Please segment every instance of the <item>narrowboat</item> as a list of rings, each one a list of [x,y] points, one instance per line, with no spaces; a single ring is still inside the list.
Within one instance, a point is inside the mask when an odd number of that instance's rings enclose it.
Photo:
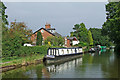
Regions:
[[[46,62],[47,64],[51,63],[55,63],[60,62],[71,60],[82,56],[83,53],[82,48],[83,47],[78,47],[74,48],[49,48],[47,52],[47,55],[44,56],[43,62]]]

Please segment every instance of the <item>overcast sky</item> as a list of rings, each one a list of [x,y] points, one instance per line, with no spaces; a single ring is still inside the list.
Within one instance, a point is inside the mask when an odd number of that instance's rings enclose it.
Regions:
[[[70,34],[71,30],[72,31],[74,30],[72,29],[75,24],[81,24],[79,23],[83,22],[89,30],[90,27],[95,28],[101,28],[103,23],[104,23],[106,19],[106,15],[105,6],[106,2],[64,2],[66,3],[60,2],[45,2],[47,3],[39,2],[5,2],[5,4],[7,8],[6,13],[8,16],[9,17],[8,20],[10,22],[14,21],[15,19],[19,22],[25,22],[28,27],[29,28],[33,30],[33,32],[34,32],[42,27],[45,27],[46,22],[51,24],[53,28],[56,28],[56,31],[62,35],[62,36],[66,36]]]

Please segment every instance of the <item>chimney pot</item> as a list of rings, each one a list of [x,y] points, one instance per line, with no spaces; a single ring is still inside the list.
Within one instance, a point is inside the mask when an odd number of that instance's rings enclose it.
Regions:
[[[51,25],[50,24],[46,24],[45,27],[47,29],[51,28]]]

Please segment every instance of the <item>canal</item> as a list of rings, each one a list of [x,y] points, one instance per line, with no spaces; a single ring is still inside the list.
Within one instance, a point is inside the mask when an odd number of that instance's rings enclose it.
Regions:
[[[117,78],[119,77],[119,73],[120,71],[118,63],[119,65],[120,63],[120,58],[117,57],[113,50],[111,50],[103,51],[105,50],[94,53],[88,53],[84,54],[81,58],[79,58],[69,61],[63,63],[59,63],[52,65],[43,65],[45,64],[32,65],[25,67],[20,68],[3,73],[2,76],[4,78]]]

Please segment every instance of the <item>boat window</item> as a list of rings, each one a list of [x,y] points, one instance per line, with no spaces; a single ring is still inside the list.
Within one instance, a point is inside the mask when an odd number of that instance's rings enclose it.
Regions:
[[[64,50],[62,48],[62,52],[64,55]]]
[[[71,53],[73,53],[73,50],[71,48]]]
[[[79,51],[80,52],[81,52],[80,48]]]
[[[67,53],[69,53],[69,50],[67,48]]]

